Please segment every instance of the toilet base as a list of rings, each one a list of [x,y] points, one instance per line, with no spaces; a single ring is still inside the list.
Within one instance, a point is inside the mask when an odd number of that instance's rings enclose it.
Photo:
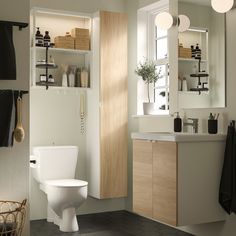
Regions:
[[[59,217],[48,205],[48,212],[47,210],[48,215],[47,216],[47,220],[48,222],[52,222],[57,225],[59,226],[60,231],[65,232],[75,232],[79,231],[79,228],[76,216],[76,213],[75,208],[70,208],[64,209],[62,213],[62,217]]]

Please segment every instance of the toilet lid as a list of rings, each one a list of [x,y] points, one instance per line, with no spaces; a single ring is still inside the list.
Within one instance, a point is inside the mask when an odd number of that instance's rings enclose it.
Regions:
[[[80,180],[74,179],[59,179],[55,180],[51,180],[45,181],[46,186],[47,185],[59,187],[80,187],[87,186],[88,184],[88,182]]]

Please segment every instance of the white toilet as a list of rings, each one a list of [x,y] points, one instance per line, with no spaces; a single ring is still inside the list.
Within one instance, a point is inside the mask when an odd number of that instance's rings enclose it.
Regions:
[[[48,208],[47,221],[53,222],[59,226],[61,231],[66,232],[74,232],[79,230],[78,223],[76,217],[76,210],[87,198],[87,193],[88,183],[84,181],[75,179],[75,174],[78,152],[78,147],[74,146],[46,146],[42,147],[33,147],[33,154],[30,158],[30,164],[33,176],[40,185],[40,189],[47,194]]]

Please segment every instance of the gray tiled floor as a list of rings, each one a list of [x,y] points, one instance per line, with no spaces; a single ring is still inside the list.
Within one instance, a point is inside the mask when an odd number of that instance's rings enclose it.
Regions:
[[[186,233],[159,223],[139,216],[126,211],[118,211],[116,212],[101,213],[97,214],[83,215],[78,217],[80,231],[75,233],[66,233],[60,232],[57,226],[44,220],[31,221],[31,236],[191,236],[191,234]]]

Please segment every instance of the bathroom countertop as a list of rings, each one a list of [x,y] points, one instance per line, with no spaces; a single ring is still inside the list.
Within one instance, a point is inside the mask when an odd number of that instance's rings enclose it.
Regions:
[[[224,134],[217,134],[197,133],[179,133],[159,132],[148,132],[144,133],[140,132],[141,133],[136,132],[131,134],[131,138],[134,139],[150,140],[157,141],[164,141],[183,142],[204,142],[225,141],[226,139],[226,135]]]

